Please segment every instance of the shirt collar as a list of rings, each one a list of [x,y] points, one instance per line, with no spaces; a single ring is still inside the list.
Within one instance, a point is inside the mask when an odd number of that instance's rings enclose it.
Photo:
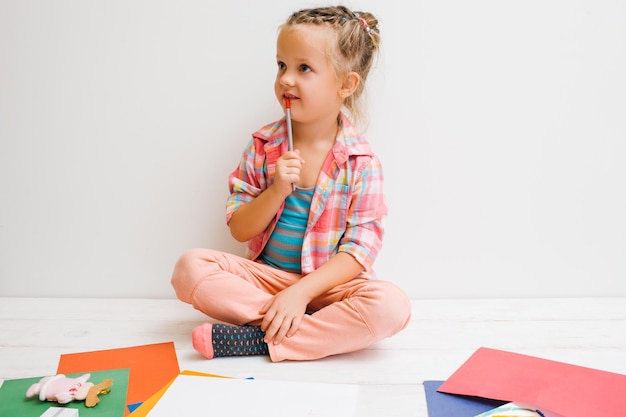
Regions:
[[[370,145],[364,137],[360,134],[346,115],[342,111],[339,116],[340,126],[335,143],[332,149],[333,155],[338,164],[344,164],[350,156],[359,155],[373,155]],[[287,147],[287,135],[286,118],[282,119],[267,125],[257,131],[252,135],[256,138],[267,142],[265,147]]]

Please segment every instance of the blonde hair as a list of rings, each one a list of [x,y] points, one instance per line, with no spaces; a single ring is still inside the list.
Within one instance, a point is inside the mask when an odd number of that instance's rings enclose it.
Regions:
[[[365,88],[365,82],[372,66],[380,45],[380,38],[378,26],[378,20],[369,12],[352,11],[344,6],[331,6],[317,8],[305,9],[296,12],[291,15],[280,29],[299,24],[323,25],[335,30],[337,35],[337,43],[333,49],[337,53],[331,53],[329,57],[338,75],[342,76],[354,71],[359,75],[360,81],[354,93],[345,100],[344,105],[350,111],[352,118],[358,121],[364,117],[360,98]]]

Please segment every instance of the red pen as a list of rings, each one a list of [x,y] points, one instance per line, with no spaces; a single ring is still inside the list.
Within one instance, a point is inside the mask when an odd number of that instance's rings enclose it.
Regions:
[[[293,138],[292,127],[291,118],[290,103],[290,99],[285,97],[286,113],[287,130],[288,134],[288,147],[289,151],[293,151]],[[295,183],[292,183],[292,190],[295,191],[295,187],[296,187]]]

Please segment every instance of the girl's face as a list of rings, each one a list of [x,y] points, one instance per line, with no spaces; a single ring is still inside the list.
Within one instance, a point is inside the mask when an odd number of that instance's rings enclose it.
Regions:
[[[281,106],[285,109],[285,98],[289,98],[291,103],[291,113],[293,121],[297,123],[310,123],[319,121],[327,118],[336,120],[344,100],[340,97],[341,83],[331,62],[328,54],[332,52],[331,42],[335,41],[335,35],[331,28],[309,24],[299,24],[282,29],[277,39],[277,61],[278,69],[275,84],[275,94]]]

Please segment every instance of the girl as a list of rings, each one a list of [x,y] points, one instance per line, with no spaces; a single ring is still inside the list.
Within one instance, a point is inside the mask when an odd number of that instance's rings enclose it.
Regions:
[[[354,116],[359,114],[357,103],[379,44],[377,21],[370,13],[355,13],[341,6],[302,10],[293,14],[281,28],[277,41],[277,72],[274,92],[284,110],[288,99],[291,105],[294,151],[288,150],[288,136],[285,118],[264,127],[255,133],[244,151],[240,164],[229,176],[230,195],[226,207],[226,219],[233,237],[247,244],[247,258],[207,249],[193,249],[180,257],[171,279],[178,298],[222,323],[206,323],[193,330],[192,339],[194,348],[207,358],[230,356],[269,354],[271,361],[315,359],[362,349],[405,328],[410,318],[410,303],[406,295],[392,283],[376,279],[372,266],[382,244],[383,218],[387,212],[383,194],[383,174],[379,160],[342,110],[347,109]]]

